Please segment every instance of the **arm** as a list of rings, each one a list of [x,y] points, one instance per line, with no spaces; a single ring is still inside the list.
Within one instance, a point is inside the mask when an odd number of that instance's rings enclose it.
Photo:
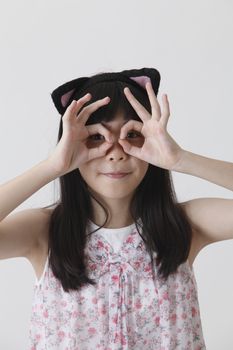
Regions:
[[[213,198],[198,198],[181,203],[183,206],[193,226],[205,245],[219,241],[233,239],[233,199]],[[179,172],[188,174],[199,177],[223,187],[233,191],[233,163],[227,162],[220,160],[212,159],[205,157],[186,151],[184,151],[180,161],[173,170]]]
[[[45,159],[22,174],[9,181],[5,183],[0,185],[0,222],[10,213],[28,198],[41,188],[56,178],[57,176],[49,164]]]
[[[53,167],[46,161],[42,161],[20,175],[0,186],[0,260],[15,257],[25,257],[32,261],[37,253],[43,246],[44,238],[47,234],[49,225],[51,210],[44,210],[40,208],[22,210],[10,215],[11,212],[35,192],[55,178],[56,172],[52,169]]]
[[[173,170],[179,172],[188,174],[199,177],[206,180],[216,184],[232,191],[233,191],[233,163],[228,162],[209,158],[187,151],[183,151],[182,156],[179,162]]]
[[[146,87],[151,106],[151,116],[148,112],[133,95],[127,87],[123,90],[129,102],[143,122],[131,121],[123,126],[119,141],[126,153],[159,167],[170,170],[184,173],[199,177],[233,191],[233,163],[226,162],[205,157],[186,151],[179,146],[167,131],[167,125],[170,114],[170,107],[166,94],[162,97],[163,109],[161,109],[151,83],[146,83]],[[233,200],[213,198],[201,198],[182,203],[189,218],[198,235],[197,240],[200,247],[218,240],[233,239]],[[145,141],[142,148],[134,147],[124,140],[128,130],[133,126],[144,135]]]

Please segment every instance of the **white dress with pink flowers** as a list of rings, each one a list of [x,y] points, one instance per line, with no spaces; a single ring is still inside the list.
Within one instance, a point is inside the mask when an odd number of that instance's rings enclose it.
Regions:
[[[202,350],[206,349],[202,330],[196,282],[193,270],[189,265],[188,261],[180,265],[176,273],[169,276],[166,282],[157,275],[157,268],[155,263],[153,273],[149,254],[141,237],[136,230],[136,224],[118,229],[102,228],[88,237],[86,248],[87,266],[88,275],[98,283],[94,286],[90,285],[83,287],[80,291],[64,292],[61,284],[54,276],[48,262],[48,257],[41,279],[35,281],[29,338],[29,350],[172,350]],[[90,222],[87,232],[98,227],[94,223]]]

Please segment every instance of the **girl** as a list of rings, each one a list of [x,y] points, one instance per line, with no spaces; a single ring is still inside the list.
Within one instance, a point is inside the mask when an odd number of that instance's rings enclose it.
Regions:
[[[50,156],[31,169],[0,187],[0,259],[23,256],[31,262],[37,277],[35,284],[30,327],[30,350],[89,350],[96,349],[105,350],[116,349],[201,350],[206,348],[203,337],[196,282],[192,265],[198,253],[208,244],[233,237],[233,200],[214,198],[200,198],[181,203],[177,202],[170,171],[176,171],[197,176],[229,189],[233,189],[232,176],[233,164],[196,155],[181,148],[167,132],[167,125],[170,115],[167,95],[162,96],[162,111],[157,99],[160,77],[159,72],[153,68],[144,68],[114,73],[104,73],[89,77],[78,78],[60,86],[52,92],[52,99],[61,116],[57,146]],[[48,207],[21,211],[7,216],[19,205],[39,189],[58,177],[60,181],[61,195],[59,201]]]

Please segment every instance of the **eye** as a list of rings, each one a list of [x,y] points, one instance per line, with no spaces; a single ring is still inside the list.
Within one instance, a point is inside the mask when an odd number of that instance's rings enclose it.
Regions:
[[[96,141],[100,140],[99,137],[103,137],[104,139],[104,136],[100,134],[96,134],[89,136],[90,141],[91,140]]]
[[[143,136],[139,133],[132,131],[130,132],[128,132],[127,135],[128,138],[128,135],[132,135],[132,134],[136,136],[130,138],[142,137],[140,136]]]

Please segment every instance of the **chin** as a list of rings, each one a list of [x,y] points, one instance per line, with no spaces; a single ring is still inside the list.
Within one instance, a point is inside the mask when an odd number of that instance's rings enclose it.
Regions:
[[[133,194],[135,190],[133,190],[129,192],[129,188],[124,188],[120,189],[119,186],[117,189],[116,187],[111,189],[110,188],[106,189],[106,186],[102,185],[102,186],[100,185],[99,187],[95,189],[89,187],[90,192],[94,194],[93,195],[101,198],[112,199],[121,199],[126,198],[133,195]],[[103,190],[100,192],[101,187]]]
[[[122,199],[132,195],[132,192],[128,193],[124,192],[126,191],[121,192],[114,190],[116,191],[108,191],[100,193],[98,193],[99,196],[109,199]]]

